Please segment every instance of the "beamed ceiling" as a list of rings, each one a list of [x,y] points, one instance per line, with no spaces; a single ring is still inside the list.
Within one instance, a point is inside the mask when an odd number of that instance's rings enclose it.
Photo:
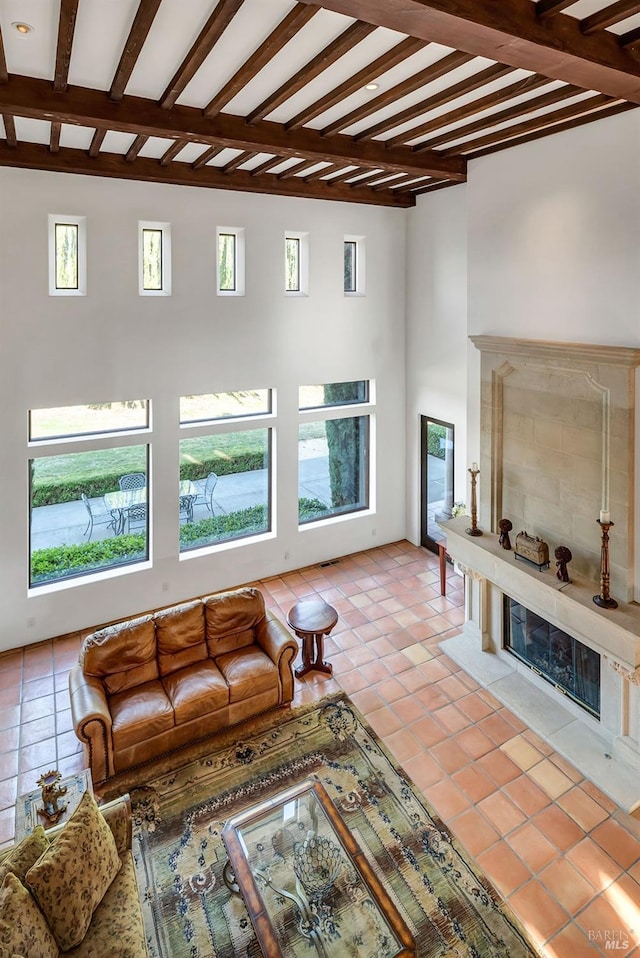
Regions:
[[[640,2],[589,0],[173,0],[0,0],[0,165],[197,186],[405,207],[415,205],[415,196],[465,181],[468,160],[640,106]],[[20,23],[33,29],[20,34]]]

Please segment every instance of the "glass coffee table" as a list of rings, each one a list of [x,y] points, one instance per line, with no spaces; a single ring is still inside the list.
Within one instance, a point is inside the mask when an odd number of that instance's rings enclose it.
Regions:
[[[242,895],[263,954],[267,958],[289,958],[312,955],[311,944],[320,958],[405,958],[415,955],[415,943],[394,902],[386,891],[321,783],[313,780],[305,781],[228,820],[221,835],[229,858],[225,871],[225,881],[230,889]]]

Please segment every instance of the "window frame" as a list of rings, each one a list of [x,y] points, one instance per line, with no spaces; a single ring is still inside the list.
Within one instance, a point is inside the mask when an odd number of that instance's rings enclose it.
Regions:
[[[286,297],[304,297],[309,295],[309,233],[291,230],[286,230],[284,236],[284,293]],[[296,241],[298,250],[297,272],[298,278],[298,289],[287,289],[288,268],[287,251],[287,243],[291,240]]]
[[[49,296],[85,296],[87,291],[87,240],[86,217],[68,214],[48,214],[49,284]],[[57,274],[58,252],[56,230],[56,226],[74,226],[77,231],[77,261],[76,265],[77,277],[77,287],[57,287]]]
[[[171,261],[171,224],[166,222],[144,221],[138,221],[138,292],[140,296],[171,296],[172,290]],[[161,232],[161,270],[162,284],[160,289],[149,289],[144,287],[144,234],[147,231]]]
[[[145,399],[147,414],[147,427],[130,429],[124,428],[88,433],[79,432],[68,435],[27,441],[29,452],[27,461],[28,475],[27,489],[29,514],[28,531],[28,584],[27,593],[29,597],[76,586],[84,582],[100,581],[114,576],[152,567],[152,541],[151,513],[152,509],[151,486],[151,472],[152,454],[150,417],[151,401]],[[33,466],[36,462],[63,456],[69,456],[123,449],[135,446],[144,447],[146,486],[147,490],[146,505],[145,546],[144,556],[95,568],[84,568],[79,571],[34,583],[32,576],[33,538],[32,517],[33,505]],[[83,538],[80,543],[70,543],[70,545],[84,544],[87,540]],[[125,400],[112,400],[117,403]],[[82,522],[87,521],[83,514]],[[49,407],[56,409],[65,407]]]
[[[345,297],[356,297],[366,295],[366,238],[361,236],[345,234],[343,244],[343,252],[348,244],[354,244],[355,270],[355,287],[352,289],[347,289],[343,287]]]
[[[332,421],[342,419],[364,419],[365,434],[364,445],[359,449],[360,469],[364,470],[361,493],[362,504],[329,511],[324,515],[301,521],[298,513],[298,531],[315,528],[324,523],[333,523],[375,512],[375,480],[372,465],[375,461],[376,416],[375,411],[375,380],[352,380],[348,382],[362,382],[366,384],[365,391],[368,399],[357,402],[347,402],[342,405],[327,403],[310,407],[298,407],[298,435],[303,424]],[[298,503],[300,500],[300,479],[298,485]],[[298,451],[298,464],[300,459]]]
[[[218,296],[229,297],[245,296],[245,229],[241,227],[216,227],[216,291]],[[234,236],[234,289],[221,289],[220,262],[221,236]]]

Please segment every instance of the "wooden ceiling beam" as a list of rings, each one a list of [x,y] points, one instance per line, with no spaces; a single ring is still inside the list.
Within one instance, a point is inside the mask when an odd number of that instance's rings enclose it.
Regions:
[[[164,110],[152,100],[127,95],[115,103],[102,91],[70,86],[64,95],[55,94],[46,80],[10,75],[8,83],[0,86],[0,112],[38,119],[142,135],[264,153],[362,165],[400,172],[428,173],[461,181],[466,178],[466,168],[462,159],[445,159],[425,151],[418,157],[407,147],[391,148],[375,141],[357,144],[347,136],[324,137],[317,131],[306,128],[290,132],[281,125],[266,120],[249,127],[241,117],[226,113],[220,114],[213,120],[204,117],[198,108],[177,106],[170,110]]]
[[[370,167],[355,167],[331,177],[331,179],[326,182],[335,183],[340,183],[370,171]],[[379,175],[379,171],[375,171],[375,175]]]
[[[458,51],[454,51],[422,70],[390,88],[344,116],[322,129],[322,136],[329,137],[377,112],[390,104],[438,79],[475,58],[472,55]]]
[[[233,158],[220,168],[223,173],[227,174],[239,168],[240,166],[254,158],[259,154],[255,151],[243,151],[237,156]]]
[[[124,94],[126,87],[150,30],[162,0],[140,0],[136,13],[121,55],[119,63],[114,75],[109,93],[110,98],[114,100],[120,100]]]
[[[211,159],[223,152],[224,148],[222,147],[211,147],[206,150],[190,165],[193,170],[198,170],[205,166]]]
[[[163,109],[170,109],[201,66],[232,20],[245,0],[219,0],[207,22],[158,101]]]
[[[575,3],[577,0],[538,0],[535,4],[535,13],[538,18],[541,19],[554,15],[560,12],[565,8]]]
[[[60,140],[61,124],[53,122],[55,123],[51,123],[49,146],[50,151],[54,153],[59,150]]]
[[[8,73],[2,32],[0,27],[0,83],[6,83],[8,80]]]
[[[319,11],[313,7],[306,7],[301,4],[297,5],[290,11],[247,60],[223,86],[204,109],[205,116],[212,118],[218,114],[226,104],[230,102],[250,80],[254,78],[264,67],[309,21]]]
[[[245,192],[277,194],[284,196],[336,200],[401,208],[413,206],[415,201],[410,194],[395,195],[390,191],[377,193],[365,187],[351,189],[343,184],[330,184],[322,180],[306,184],[296,177],[279,182],[274,176],[253,176],[247,171],[237,171],[227,176],[214,166],[195,170],[187,163],[173,163],[163,166],[154,158],[138,158],[134,163],[127,163],[125,157],[120,154],[102,152],[97,158],[90,158],[85,151],[62,147],[56,155],[50,153],[46,144],[21,143],[10,150],[5,141],[0,140],[0,165],[26,169],[45,169],[50,171],[190,186],[209,188],[237,190]]]
[[[473,92],[483,86],[513,72],[513,68],[499,64],[495,64],[466,79],[459,82],[404,110],[390,118],[380,122],[356,135],[354,139],[359,142],[366,139],[371,139],[383,133],[388,132],[409,121],[414,119],[459,97]],[[410,130],[402,134],[405,139],[410,139]]]
[[[444,181],[438,181],[438,182],[416,189],[412,191],[411,195],[415,197],[421,195],[429,193],[446,188],[452,185],[451,183]]]
[[[618,1],[606,7],[579,21],[580,28],[583,34],[590,35],[598,31],[620,22],[640,12],[640,3],[629,0],[618,0]]]
[[[605,107],[592,113],[570,118],[565,121],[518,136],[508,141],[488,146],[473,153],[474,159],[500,151],[511,147],[520,145],[560,132],[566,131],[599,120],[614,116],[627,111],[637,109],[636,105],[623,102],[616,102],[613,106]]]
[[[68,76],[79,0],[61,0],[60,9],[53,87],[56,92],[63,92],[67,89]]]
[[[296,176],[309,170],[317,166],[319,162],[323,162],[322,160],[314,159],[305,161],[277,174],[277,179],[287,179],[293,176]]]
[[[373,25],[355,22],[307,63],[295,74],[289,78],[246,117],[246,123],[254,123],[266,117],[284,102],[292,97],[370,34],[376,29]]]
[[[107,131],[103,129],[97,130],[94,133],[89,150],[89,156],[94,157],[98,156]]]
[[[423,183],[425,178],[420,178],[412,177],[411,180],[394,189],[398,192],[406,192],[414,189],[421,183]]]
[[[299,129],[311,120],[320,115],[362,88],[368,83],[379,78],[397,65],[428,45],[427,42],[408,37],[398,43],[391,49],[330,92],[303,110],[284,125],[289,130]]]
[[[178,155],[187,144],[187,141],[178,139],[174,142],[165,152],[160,159],[160,165],[165,166],[172,162],[174,158]]]
[[[579,20],[561,12],[546,20],[536,16],[536,5],[530,0],[513,0],[498,3],[494,0],[438,0],[300,0],[300,2],[330,10],[409,35],[441,44],[582,87],[640,104],[640,62],[619,44],[616,36],[605,29],[587,37],[581,30]]]
[[[597,109],[613,104],[612,98],[608,97],[603,94],[597,94],[575,104],[566,107],[503,129],[485,135],[472,140],[459,143],[449,149],[443,151],[443,155],[457,155],[469,153],[495,143],[508,140],[518,135],[542,128],[551,127],[559,122],[586,114],[594,113]],[[464,130],[460,135],[464,138]]]
[[[147,141],[148,141],[149,137],[145,135],[137,135],[125,155],[125,160],[128,162],[132,162],[137,158],[140,151]]]
[[[485,110],[490,109],[515,97],[532,92],[550,83],[547,77],[532,75],[461,106],[456,109],[435,118],[398,136],[384,142],[388,145],[397,144],[424,136],[459,120],[467,118]],[[429,149],[428,141],[423,145],[420,141],[411,148],[414,152],[419,153],[423,149]]]
[[[619,36],[620,45],[626,48],[629,48],[636,44],[640,41],[640,27],[637,27]]]
[[[248,172],[253,176],[258,176],[278,166],[285,158],[281,156],[273,156],[273,155]]]
[[[13,149],[17,147],[17,137],[14,117],[11,115],[2,114],[5,131],[6,143],[9,148]]]
[[[546,108],[556,103],[584,92],[572,85],[567,85],[558,89],[550,91],[542,95],[501,110],[477,120],[460,128],[450,130],[427,141],[429,148],[434,149],[453,141],[458,140],[467,135],[491,128],[498,124],[512,120],[537,110]]]
[[[303,177],[305,183],[308,182],[325,177],[340,168],[334,164],[324,166],[320,169],[313,172]]]

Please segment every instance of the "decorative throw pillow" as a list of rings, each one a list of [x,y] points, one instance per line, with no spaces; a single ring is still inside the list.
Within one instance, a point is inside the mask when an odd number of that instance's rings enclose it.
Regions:
[[[8,949],[3,954],[14,955],[23,955],[29,958],[58,958],[58,946],[39,908],[27,890],[13,873],[9,873],[5,876],[0,893],[0,948]]]
[[[38,903],[61,950],[68,951],[83,940],[94,912],[121,867],[121,863],[114,838],[91,793],[87,791],[63,829],[27,874],[26,883]]]
[[[13,847],[6,857],[0,861],[0,885],[4,879],[5,875],[10,872],[14,874],[23,882],[27,871],[49,846],[50,842],[42,825],[37,825],[19,844]]]

